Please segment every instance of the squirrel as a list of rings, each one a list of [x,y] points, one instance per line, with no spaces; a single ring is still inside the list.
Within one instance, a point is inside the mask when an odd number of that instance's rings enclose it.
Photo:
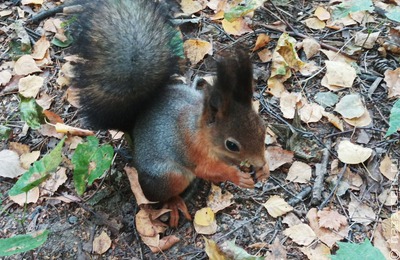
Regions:
[[[170,18],[167,14],[165,4],[147,0],[108,0],[88,1],[77,0],[84,8],[77,18],[78,32],[75,41],[75,48],[72,52],[82,58],[74,64],[75,77],[72,82],[79,92],[78,96],[83,116],[91,126],[101,129],[117,129],[128,132],[133,141],[133,165],[138,171],[140,184],[147,199],[165,203],[171,209],[170,226],[177,227],[180,209],[187,219],[192,219],[185,204],[179,195],[197,178],[203,179],[218,183],[228,181],[245,188],[253,188],[257,180],[267,178],[270,173],[264,155],[265,124],[252,106],[253,88],[252,66],[249,56],[245,51],[238,49],[232,54],[217,61],[217,74],[215,82],[199,90],[184,84],[171,83],[171,76],[177,71],[178,63],[179,41],[174,41],[178,31],[171,22]],[[254,174],[242,171],[239,166],[245,162]]]

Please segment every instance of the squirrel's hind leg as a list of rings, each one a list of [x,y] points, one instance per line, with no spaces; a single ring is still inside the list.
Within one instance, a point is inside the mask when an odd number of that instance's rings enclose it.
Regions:
[[[185,202],[180,196],[175,196],[170,199],[166,202],[164,203],[163,208],[169,209],[171,210],[170,215],[169,226],[172,227],[176,227],[178,226],[179,218],[179,211],[181,211],[186,219],[191,220],[192,220],[192,218],[189,212]]]

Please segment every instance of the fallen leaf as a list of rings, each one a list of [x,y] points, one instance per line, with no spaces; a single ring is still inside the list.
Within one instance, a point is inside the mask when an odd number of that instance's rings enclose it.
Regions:
[[[293,210],[293,207],[288,204],[285,200],[280,197],[276,195],[273,195],[275,196],[271,196],[264,204],[261,204],[266,208],[268,212],[272,217],[276,218],[285,214]]]
[[[26,171],[25,169],[21,167],[21,164],[19,159],[19,155],[14,151],[5,149],[5,150],[0,151],[0,176],[2,177],[11,178],[15,178],[21,175]]]
[[[344,140],[339,143],[338,150],[338,159],[344,163],[351,164],[356,164],[361,163],[367,160],[372,154],[372,149],[368,148],[365,148],[359,145],[354,144],[347,140]]]
[[[12,77],[12,75],[9,71],[5,70],[4,71],[0,71],[0,86],[6,86],[10,81]]]
[[[395,191],[387,189],[384,189],[378,197],[379,202],[385,205],[386,206],[392,207],[393,206],[398,205],[398,196]]]
[[[303,247],[299,248],[301,252],[302,252],[307,256],[309,260],[327,260],[331,259],[330,257],[331,253],[329,247],[322,243],[318,243],[315,247]]]
[[[258,56],[263,63],[264,63],[268,62],[272,60],[272,52],[268,49],[264,49],[258,52],[257,53]]]
[[[33,152],[22,154],[20,157],[20,162],[22,167],[27,170],[31,165],[34,162],[38,159],[40,155],[40,151],[31,151]]]
[[[152,202],[147,199],[144,194],[139,182],[138,177],[138,173],[136,169],[132,167],[125,166],[124,169],[128,177],[128,179],[130,183],[131,189],[135,197],[136,201],[139,206],[145,204],[153,204],[157,202]]]
[[[239,36],[246,33],[252,32],[252,31],[251,27],[250,29],[246,21],[241,17],[236,19],[231,22],[225,19],[222,20],[222,26],[224,30],[226,33],[234,35]]]
[[[344,117],[348,119],[356,118],[360,117],[364,114],[366,110],[362,102],[361,97],[357,94],[351,94],[344,96],[336,105],[334,111],[338,112],[340,114]]]
[[[266,155],[266,161],[267,159],[269,165],[270,171],[272,171],[287,163],[291,163],[293,161],[294,153],[293,151],[289,151],[285,150],[278,146],[268,146],[265,153]]]
[[[308,59],[312,58],[315,55],[320,52],[321,47],[319,43],[313,38],[309,38],[309,37],[303,40],[302,46],[307,58]]]
[[[269,43],[271,39],[269,35],[262,33],[260,34],[259,34],[256,41],[255,46],[253,49],[253,51],[256,51],[264,47]]]
[[[154,237],[161,233],[162,233],[166,230],[167,226],[167,225],[156,219],[160,216],[168,212],[170,212],[171,211],[167,209],[163,209],[157,210],[145,208],[145,209],[141,208],[137,214],[136,213],[135,220],[136,228],[141,237]]]
[[[286,91],[281,93],[280,100],[280,104],[279,102],[281,112],[282,112],[284,117],[289,119],[293,119],[295,114],[297,104],[301,101],[301,93],[296,93],[294,92],[290,93]]]
[[[351,201],[349,204],[349,209],[348,207],[349,214],[351,221],[365,225],[369,225],[371,222],[375,221],[376,216],[375,212],[372,208],[367,205],[363,203],[358,201],[355,197],[356,196],[351,196]]]
[[[212,184],[211,183],[211,188],[207,201],[207,206],[215,213],[226,208],[230,206],[234,203],[232,199],[233,199],[233,196],[229,191],[225,191],[223,195],[220,187],[216,185]]]
[[[325,24],[326,25],[324,21],[322,21],[315,17],[312,17],[305,20],[304,21],[305,24],[308,28],[318,30],[325,28]]]
[[[52,195],[57,191],[60,186],[66,182],[68,178],[66,174],[66,170],[68,170],[64,167],[60,167],[55,173],[51,174],[49,179],[48,179],[40,185],[41,191],[41,195]]]
[[[205,234],[210,235],[215,233],[217,229],[217,225],[214,212],[213,212],[211,208],[207,207],[199,210],[195,213],[194,221],[193,221],[195,229],[198,234]]]
[[[37,72],[41,72],[41,70],[36,64],[32,56],[28,55],[22,55],[16,62],[14,68],[15,73],[18,75],[26,75]]]
[[[209,42],[198,39],[189,39],[185,41],[183,46],[184,46],[185,53],[187,58],[191,61],[192,65],[196,64],[203,59],[206,54],[212,55],[212,46]]]
[[[34,45],[33,49],[33,53],[31,54],[32,58],[39,60],[44,58],[50,47],[50,42],[47,40],[45,35],[43,33],[43,35]]]
[[[350,119],[345,117],[342,119],[349,124],[356,127],[364,127],[369,125],[372,123],[372,119],[368,110],[366,109],[365,109],[363,114],[359,117],[354,118]]]
[[[288,228],[283,231],[283,234],[290,237],[294,242],[300,245],[304,245],[307,246],[311,244],[317,237],[316,235],[309,225],[305,224],[300,224]]]
[[[216,260],[228,260],[227,256],[221,251],[216,242],[210,239],[208,239],[204,237],[205,243],[205,251],[209,259]]]
[[[32,75],[34,76],[27,76],[20,79],[18,84],[19,88],[19,93],[25,97],[30,98],[35,98],[37,95],[44,82],[44,78],[43,77]]]
[[[93,136],[95,133],[92,131],[75,127],[69,126],[65,124],[60,123],[56,123],[55,126],[57,133],[70,134],[70,135],[83,136]]]
[[[312,170],[310,166],[302,162],[296,161],[295,161],[289,169],[288,174],[286,178],[286,180],[298,183],[307,183],[311,180]]]
[[[314,14],[318,19],[322,21],[326,21],[326,20],[330,19],[331,15],[330,14],[324,7],[320,6],[318,6],[315,11]]]
[[[93,252],[94,252],[101,255],[105,253],[111,246],[111,240],[109,236],[108,236],[106,232],[102,231],[102,233],[98,236],[94,238],[93,243]]]
[[[369,33],[369,34],[361,32],[357,32],[355,35],[355,45],[360,46],[367,49],[371,49],[374,47],[375,43],[379,36],[380,32]]]
[[[390,157],[386,154],[386,155],[381,162],[381,163],[379,167],[380,172],[387,178],[392,181],[396,180],[395,179],[395,177],[398,171],[398,166],[394,163],[392,163],[392,161]]]
[[[346,63],[338,61],[325,61],[326,67],[326,72],[325,76],[329,85],[344,88],[351,88],[356,77],[356,72],[354,68],[350,65]]]
[[[341,121],[339,117],[335,116],[335,115],[328,112],[322,111],[322,115],[333,125],[337,128],[342,131],[344,130],[343,126],[343,122]]]
[[[26,193],[23,193],[13,196],[10,195],[9,197],[12,201],[16,203],[20,206],[22,207],[23,206],[26,204],[32,203],[36,203],[38,201],[39,197],[39,188],[37,187],[35,187],[31,189]]]
[[[181,2],[180,0],[181,9],[185,15],[190,15],[199,11],[203,9],[205,6],[202,5],[200,1],[188,0],[182,0]]]
[[[347,225],[347,218],[344,216],[340,214],[335,210],[333,210],[325,208],[325,209],[318,211],[317,215],[319,219],[319,226],[322,227],[335,230],[337,232],[342,225]]]
[[[386,70],[384,74],[385,75],[384,80],[386,82],[388,89],[388,98],[399,97],[400,97],[400,68],[395,69],[397,70]]]
[[[287,259],[287,252],[286,247],[284,247],[281,243],[278,238],[275,238],[274,242],[270,245],[268,247],[270,251],[269,253],[269,250],[265,256],[265,259],[277,260],[280,259]]]
[[[322,112],[324,109],[319,105],[315,103],[305,103],[299,110],[299,115],[301,120],[306,123],[312,123],[320,121],[322,117]]]

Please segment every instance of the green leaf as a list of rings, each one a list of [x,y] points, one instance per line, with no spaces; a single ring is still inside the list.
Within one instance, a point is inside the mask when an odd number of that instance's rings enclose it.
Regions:
[[[314,98],[316,102],[325,108],[334,106],[338,101],[339,99],[338,95],[332,92],[320,92],[316,94]]]
[[[361,255],[363,260],[385,260],[385,258],[379,249],[375,248],[367,238],[363,243],[359,244],[342,242],[338,242],[339,248],[339,249],[336,253],[336,255],[331,255],[331,259],[334,260],[347,260],[360,259]]]
[[[11,197],[22,193],[27,192],[33,188],[38,186],[45,180],[50,177],[50,173],[56,170],[62,160],[62,155],[61,151],[66,137],[64,137],[51,152],[44,156],[41,160],[34,162],[34,163],[27,172],[24,173],[15,184],[9,191],[8,193]]]
[[[387,137],[392,134],[399,130],[400,130],[400,99],[396,101],[391,110],[391,112],[389,120],[389,128],[385,136],[386,137]]]
[[[262,260],[266,259],[263,257],[259,257],[251,255],[248,253],[242,248],[236,245],[234,241],[227,241],[223,244],[226,244],[226,249],[225,246],[223,250],[224,252],[228,252],[230,253],[228,254],[233,256],[233,259],[250,260]]]
[[[8,140],[12,132],[12,129],[8,127],[1,125],[0,126],[0,140]]]
[[[73,42],[74,40],[72,36],[68,33],[65,34],[65,35],[67,38],[64,42],[54,37],[52,41],[51,42],[53,45],[63,48],[70,46]]]
[[[72,162],[74,166],[74,170],[73,177],[75,185],[76,192],[80,195],[82,195],[86,189],[86,183],[91,185],[95,179],[100,178],[104,173],[104,172],[110,168],[112,160],[114,153],[114,151],[111,145],[104,145],[99,147],[99,140],[93,136],[89,136],[86,143],[79,144],[72,157]]]
[[[244,5],[239,5],[232,8],[226,12],[225,11],[224,18],[225,19],[230,22],[234,21],[234,20],[244,16],[249,13],[253,11],[257,8],[262,5],[264,1],[260,0],[246,0]]]
[[[47,240],[49,232],[48,230],[43,230],[21,235],[16,235],[12,237],[4,239],[0,239],[0,256],[9,256],[15,254],[22,253],[36,248],[42,245]]]
[[[348,14],[360,11],[366,11],[373,12],[374,10],[372,0],[348,0],[350,1],[345,1],[338,5],[336,7],[333,11],[333,18],[334,20],[342,18],[348,15]]]
[[[26,98],[20,95],[21,100],[20,107],[21,119],[27,123],[30,128],[34,129],[38,129],[42,126],[40,125],[45,122],[44,119],[43,111],[42,107],[37,104],[35,99],[31,98]]]

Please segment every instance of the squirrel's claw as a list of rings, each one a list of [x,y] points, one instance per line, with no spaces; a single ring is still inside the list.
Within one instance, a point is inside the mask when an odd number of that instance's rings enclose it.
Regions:
[[[186,204],[182,198],[178,196],[175,196],[170,199],[166,202],[164,203],[163,208],[167,208],[171,210],[170,215],[169,227],[176,227],[178,226],[179,218],[179,211],[181,211],[186,219],[191,220],[192,220],[192,218],[187,208]]]

